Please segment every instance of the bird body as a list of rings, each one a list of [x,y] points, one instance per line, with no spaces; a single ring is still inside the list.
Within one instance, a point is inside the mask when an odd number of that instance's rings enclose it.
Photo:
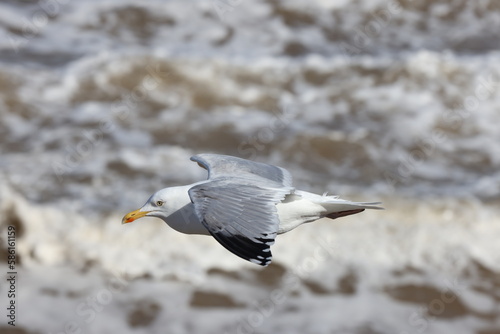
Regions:
[[[333,196],[319,195],[295,189],[292,185],[291,175],[283,168],[229,156],[210,154],[201,154],[190,158],[210,173],[207,180],[183,186],[165,188],[158,191],[151,196],[143,207],[128,214],[123,218],[122,223],[128,223],[145,216],[157,217],[163,220],[176,231],[187,234],[211,235],[230,251],[247,260],[264,266],[269,264],[271,260],[270,248],[278,234],[285,233],[305,223],[311,222],[325,217],[333,219],[361,212],[367,209],[380,209],[379,202],[369,203],[352,202]]]

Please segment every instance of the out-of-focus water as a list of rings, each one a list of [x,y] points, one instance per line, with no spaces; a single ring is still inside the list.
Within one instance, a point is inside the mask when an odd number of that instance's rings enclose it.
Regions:
[[[500,190],[500,5],[494,1],[280,1],[77,1],[50,0],[46,1],[5,1],[0,4],[0,228],[5,241],[9,224],[17,228],[18,281],[16,333],[500,333],[500,223],[498,206]],[[164,187],[189,183],[205,178],[207,173],[189,160],[190,155],[205,152],[228,154],[287,167],[293,175],[296,188],[362,201],[383,200],[386,210],[308,224],[278,238],[273,248],[273,265],[264,269],[234,257],[210,237],[180,235],[155,218],[121,226],[122,215],[141,206],[152,192]],[[2,281],[0,309],[7,307],[7,294]],[[2,271],[7,272],[5,242],[2,242]],[[1,332],[12,329],[2,315]]]

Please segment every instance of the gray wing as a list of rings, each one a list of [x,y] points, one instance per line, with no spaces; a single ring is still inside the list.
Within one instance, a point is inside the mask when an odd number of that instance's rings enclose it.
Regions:
[[[273,244],[279,228],[279,218],[277,213],[276,204],[282,201],[286,195],[294,192],[291,175],[285,169],[275,166],[250,161],[229,156],[210,154],[201,154],[190,158],[204,168],[208,170],[209,178],[207,182],[196,185],[189,190],[190,197],[194,205],[196,214],[214,238],[227,249],[236,255],[251,262],[266,266],[271,262],[272,254],[269,247]]]
[[[208,170],[208,178],[213,179],[221,177],[233,177],[237,176],[241,178],[247,178],[254,182],[264,182],[271,187],[292,187],[292,178],[290,173],[285,169],[280,167],[252,161],[240,158],[225,155],[209,154],[200,154],[191,157],[191,160],[196,162],[202,167]]]
[[[227,249],[236,255],[251,262],[266,266],[271,262],[272,254],[269,248],[274,242],[279,226],[279,220],[275,204],[283,200],[285,196],[291,192],[294,188],[282,188],[276,189],[246,184],[237,183],[237,180],[220,179],[196,185],[188,191],[195,208],[195,212],[213,237]]]

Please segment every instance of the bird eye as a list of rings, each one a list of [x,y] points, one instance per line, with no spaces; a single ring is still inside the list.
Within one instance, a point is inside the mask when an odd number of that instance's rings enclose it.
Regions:
[[[157,207],[158,206],[161,206],[165,203],[163,201],[159,200],[157,201],[156,202]]]

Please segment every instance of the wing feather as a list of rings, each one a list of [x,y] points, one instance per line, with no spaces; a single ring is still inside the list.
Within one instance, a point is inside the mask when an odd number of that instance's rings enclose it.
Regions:
[[[248,160],[231,156],[212,154],[200,154],[191,157],[191,160],[196,162],[202,167],[208,170],[208,179],[214,179],[220,177],[229,177],[238,176],[242,178],[246,178],[250,181],[253,182],[257,180],[264,181],[270,186],[279,187],[292,187],[292,175],[285,169],[280,167]]]
[[[276,204],[284,199],[286,195],[293,191],[293,187],[270,188],[260,179],[255,180],[253,184],[248,184],[248,179],[236,176],[229,178],[221,175],[213,179],[213,174],[209,181],[194,186],[188,191],[194,205],[196,213],[204,225],[216,240],[234,254],[249,261],[265,266],[271,262],[272,254],[269,247],[273,244],[279,228],[279,219],[277,213]]]

